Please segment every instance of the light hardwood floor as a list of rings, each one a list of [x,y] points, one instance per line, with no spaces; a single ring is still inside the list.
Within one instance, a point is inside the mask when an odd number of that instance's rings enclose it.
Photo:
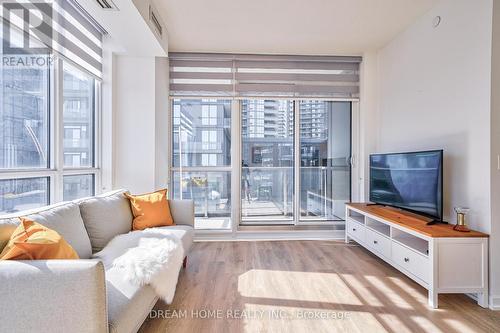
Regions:
[[[338,241],[278,241],[274,242],[213,242],[195,243],[189,258],[187,269],[181,271],[174,301],[171,306],[159,301],[151,315],[163,318],[149,318],[142,326],[140,332],[334,332],[396,332],[500,332],[500,313],[481,308],[471,299],[463,295],[439,295],[439,309],[434,310],[427,308],[427,291],[402,274],[354,243],[348,245]],[[237,315],[245,318],[233,319]],[[200,317],[213,317],[207,320]]]

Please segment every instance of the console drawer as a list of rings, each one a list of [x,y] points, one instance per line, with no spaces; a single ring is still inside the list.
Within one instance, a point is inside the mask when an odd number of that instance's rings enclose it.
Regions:
[[[369,248],[375,252],[387,258],[391,258],[391,240],[388,238],[378,233],[367,228],[365,234],[366,243]]]
[[[356,240],[362,243],[366,242],[365,241],[365,226],[353,221],[348,219],[347,222],[347,231],[349,235],[350,236]]]
[[[429,283],[430,279],[430,262],[428,258],[397,243],[397,242],[392,241],[392,259],[397,265],[406,270],[426,283]]]

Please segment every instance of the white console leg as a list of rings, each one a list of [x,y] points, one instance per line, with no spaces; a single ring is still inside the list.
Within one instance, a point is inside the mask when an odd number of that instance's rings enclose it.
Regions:
[[[488,297],[489,297],[487,292],[482,292],[484,293],[478,293],[477,296],[478,301],[478,305],[484,308],[488,308],[489,306],[489,301]]]
[[[348,235],[347,234],[346,232],[345,238],[345,242],[347,245],[350,241],[350,239]]]
[[[428,293],[428,303],[429,307],[436,309],[438,308],[438,293],[435,291],[429,290]]]

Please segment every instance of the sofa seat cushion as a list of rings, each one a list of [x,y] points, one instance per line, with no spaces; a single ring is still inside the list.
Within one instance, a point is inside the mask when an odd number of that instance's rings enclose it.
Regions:
[[[72,202],[68,202],[44,207],[28,211],[12,214],[0,219],[0,251],[5,246],[14,230],[20,223],[19,217],[25,217],[59,233],[65,240],[77,253],[80,259],[89,259],[92,253],[90,241],[82,219],[78,205]]]
[[[109,331],[113,333],[130,332],[137,332],[142,324],[157,301],[158,297],[152,287],[148,285],[142,286],[135,286],[123,279],[123,274],[115,268],[106,268],[106,287],[108,306],[108,319]]]
[[[171,231],[171,233],[180,239],[181,239],[183,245],[185,256],[187,256],[191,247],[193,243],[194,230],[193,227],[185,225],[173,225],[175,226],[158,227],[157,229],[167,230]]]
[[[114,237],[119,234],[123,234],[131,231],[133,218],[129,200],[124,196],[125,190],[120,190],[111,192],[98,196],[82,200],[79,204],[81,215],[90,238],[93,252],[99,252]]]

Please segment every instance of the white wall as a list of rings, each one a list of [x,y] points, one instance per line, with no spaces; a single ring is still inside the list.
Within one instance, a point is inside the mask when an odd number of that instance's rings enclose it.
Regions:
[[[114,141],[114,160],[113,167],[114,173],[113,188],[125,188],[134,193],[150,192],[156,189],[167,187],[168,178],[168,165],[169,139],[167,130],[168,126],[168,58],[115,56],[114,95],[113,117]]]
[[[116,56],[115,92],[116,91],[114,116],[115,140],[114,183],[114,188],[125,188],[134,193],[148,192],[155,188],[155,89],[155,65],[154,58],[120,56]]]
[[[166,25],[165,24],[157,9],[151,0],[131,0],[154,36],[156,38],[167,55],[168,52],[168,42]],[[149,16],[150,14],[150,5],[154,13],[159,22],[162,27],[162,32],[161,36],[156,30],[155,27],[151,21]]]
[[[156,58],[155,67],[155,145],[155,185],[156,189],[168,187],[168,167],[169,163],[171,138],[169,134],[170,123],[169,112],[169,65],[168,58]]]
[[[103,53],[102,57],[103,67],[101,109],[101,151],[101,188],[96,192],[100,193],[109,191],[113,189],[115,142],[114,117],[115,92],[116,88],[114,84],[115,80],[116,69],[115,52],[120,49],[115,40],[106,34],[103,38],[103,43],[102,45]]]
[[[369,51],[364,54],[360,70],[360,90],[359,145],[359,156],[355,162],[362,166],[368,166],[370,154],[376,152],[378,139],[378,55],[376,51]],[[358,175],[359,179],[359,201],[368,201],[369,195],[369,168],[359,168],[360,174]]]
[[[492,0],[475,1],[469,0],[443,0],[407,30],[398,36],[378,53],[378,118],[376,125],[378,132],[376,149],[383,152],[440,149],[445,150],[444,185],[444,207],[445,219],[455,223],[453,206],[467,206],[472,209],[468,221],[471,227],[488,233],[492,231],[490,213],[490,123],[492,12]],[[496,254],[492,259],[491,272],[496,272],[500,266],[500,256]],[[491,274],[492,291],[500,289],[500,280]],[[442,23],[435,29],[432,24],[433,18],[438,15],[442,17]]]
[[[498,165],[500,156],[500,96],[498,92],[500,91],[500,2],[495,0],[493,12],[492,60],[491,112],[491,204],[491,226],[490,249],[491,253],[496,255],[492,259],[492,264],[490,268],[492,281],[500,281],[500,265],[497,257],[500,253],[500,166]],[[500,287],[499,283],[492,283],[492,287],[491,291],[493,303],[500,311]]]
[[[114,39],[121,50],[115,50],[115,53],[132,56],[167,56],[168,50],[167,33],[166,29],[161,37],[154,33],[150,25],[149,18],[149,10],[150,0],[126,0],[114,1],[120,10],[104,10],[99,6],[95,0],[78,0],[78,2],[108,33]]]
[[[453,206],[470,206],[472,210],[469,222],[473,227],[486,232],[490,232],[489,207],[489,135],[491,47],[491,15],[492,1],[445,0],[379,52],[379,141],[376,148],[381,151],[397,151],[444,148],[445,152],[445,194],[445,218],[454,219]],[[443,16],[440,27],[433,28],[432,20],[437,15]]]

